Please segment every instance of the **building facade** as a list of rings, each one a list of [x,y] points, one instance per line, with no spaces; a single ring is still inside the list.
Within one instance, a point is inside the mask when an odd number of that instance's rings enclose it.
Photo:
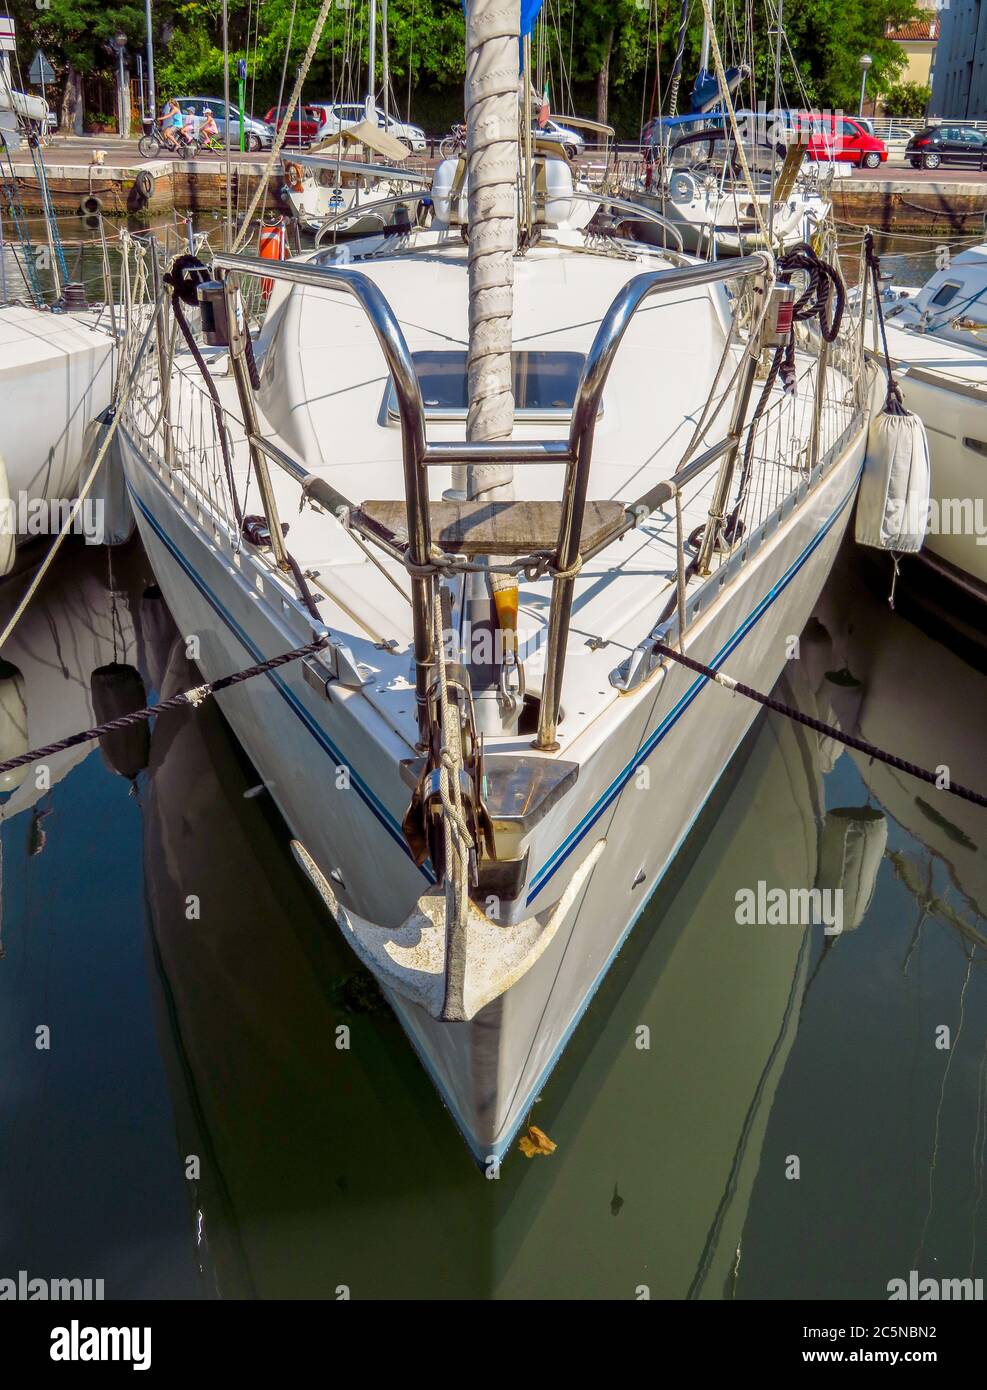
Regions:
[[[921,17],[903,25],[888,25],[885,36],[895,41],[905,54],[906,64],[896,79],[900,83],[911,83],[931,87],[937,45],[940,37],[940,22],[939,13],[934,0],[919,0],[920,7],[924,12]]]
[[[938,116],[965,119],[987,119],[987,0],[947,0],[940,10],[941,34],[935,57],[931,111]]]

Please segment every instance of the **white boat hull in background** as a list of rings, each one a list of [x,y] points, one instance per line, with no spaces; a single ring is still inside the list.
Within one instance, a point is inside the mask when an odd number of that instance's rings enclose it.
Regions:
[[[987,537],[977,526],[976,506],[984,507],[987,491],[983,482],[987,466],[987,353],[951,353],[948,361],[938,370],[935,341],[888,328],[889,344],[893,357],[917,370],[901,371],[898,381],[906,408],[920,417],[927,431],[931,480],[931,523],[926,533],[921,558],[978,597],[987,601]],[[883,376],[877,389],[883,388]]]
[[[2,428],[0,432],[0,457],[5,465],[7,495],[16,505],[22,494],[27,502],[73,500],[77,494],[87,426],[109,406],[112,394],[115,339],[76,316],[14,305],[0,308],[0,400],[2,404]]]

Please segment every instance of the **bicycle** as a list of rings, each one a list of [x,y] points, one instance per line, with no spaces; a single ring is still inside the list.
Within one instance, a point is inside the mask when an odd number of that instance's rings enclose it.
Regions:
[[[466,149],[466,124],[456,124],[448,136],[443,138],[439,146],[440,155],[444,160],[465,153]]]
[[[172,145],[165,138],[160,123],[156,121],[146,123],[149,127],[138,141],[138,149],[143,158],[152,159],[161,154],[182,155],[188,158],[195,158],[201,146],[196,138],[189,139],[182,130],[176,130],[176,144]]]

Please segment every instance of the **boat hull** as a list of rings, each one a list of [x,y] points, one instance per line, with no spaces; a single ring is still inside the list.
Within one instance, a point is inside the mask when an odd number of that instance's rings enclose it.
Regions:
[[[391,1002],[478,1162],[500,1162],[599,984],[757,714],[758,706],[673,666],[613,704],[606,733],[581,765],[578,782],[534,839],[523,911],[536,914],[558,901],[574,872],[603,839],[606,845],[578,900],[536,964],[467,1023],[441,1023],[392,990]],[[367,702],[341,691],[326,699],[312,691],[297,663],[223,693],[221,705],[291,828],[325,872],[339,871],[343,903],[384,928],[400,923],[428,882],[413,863],[399,831],[408,793],[395,770],[407,752],[395,735],[373,725]],[[785,515],[687,633],[690,653],[763,690],[773,686],[824,584],[852,510],[866,440],[862,427],[845,444],[816,485]],[[165,480],[123,432],[123,455],[139,527],[164,595],[182,633],[198,638],[199,666],[211,679],[307,641],[310,634],[292,625],[283,607],[258,601],[257,588],[188,511],[176,505]]]
[[[114,339],[69,314],[55,314],[19,306],[0,309],[0,398],[3,402],[3,437],[0,451],[5,465],[8,494],[15,504],[22,495],[27,502],[75,499],[88,426],[110,405],[113,381]]]
[[[906,408],[920,417],[926,428],[930,456],[931,522],[920,556],[940,574],[982,601],[987,601],[987,539],[982,512],[978,517],[976,509],[984,500],[983,474],[987,447],[983,392],[976,386],[966,383],[953,383],[924,364],[921,377],[905,371],[898,380]]]

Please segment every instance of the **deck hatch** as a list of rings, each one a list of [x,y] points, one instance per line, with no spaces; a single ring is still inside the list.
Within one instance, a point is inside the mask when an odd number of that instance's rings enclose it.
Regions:
[[[584,354],[573,351],[541,350],[520,350],[512,352],[516,418],[531,421],[556,421],[570,419],[585,358]],[[427,420],[466,420],[468,407],[467,356],[465,350],[424,350],[411,354],[421,390]],[[390,420],[399,421],[398,401],[392,379],[388,386],[387,413]]]

